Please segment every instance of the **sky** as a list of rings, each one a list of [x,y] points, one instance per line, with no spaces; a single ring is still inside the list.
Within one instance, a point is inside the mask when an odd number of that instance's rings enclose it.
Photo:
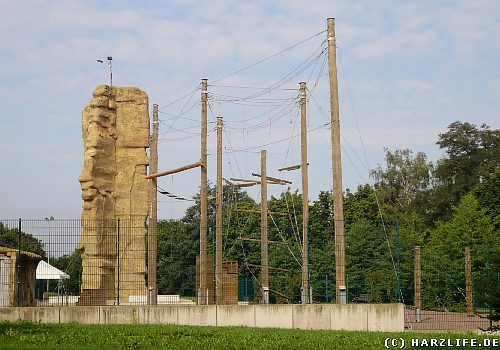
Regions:
[[[300,190],[300,172],[279,173],[277,169],[300,162],[296,99],[300,80],[308,83],[308,142],[310,199],[314,200],[320,191],[332,189],[328,120],[329,116],[328,73],[323,67],[326,18],[335,17],[336,27],[344,190],[371,182],[368,170],[384,164],[385,147],[391,150],[408,148],[415,152],[426,152],[429,161],[436,162],[444,154],[435,143],[451,122],[458,120],[499,128],[500,117],[500,1],[422,1],[384,0],[378,1],[320,0],[307,3],[300,1],[54,1],[0,1],[0,218],[80,218],[82,204],[79,177],[83,163],[83,143],[81,133],[81,112],[90,99],[95,86],[109,82],[109,68],[95,60],[113,56],[113,84],[117,86],[136,86],[148,93],[151,112],[153,102],[160,106],[159,170],[166,170],[199,161],[200,80],[208,78],[210,97],[208,179],[215,183],[215,117],[221,115],[224,121],[224,177],[253,178],[251,173],[260,171],[260,149],[266,149],[268,156],[268,174],[292,180],[291,191]],[[199,169],[159,179],[159,187],[185,198],[192,198],[199,189]],[[159,219],[180,218],[191,203],[159,196]],[[286,188],[273,186],[269,194],[276,196]],[[249,194],[259,202],[259,189],[250,188]],[[243,99],[256,93],[262,96]],[[279,88],[265,90],[277,83]]]

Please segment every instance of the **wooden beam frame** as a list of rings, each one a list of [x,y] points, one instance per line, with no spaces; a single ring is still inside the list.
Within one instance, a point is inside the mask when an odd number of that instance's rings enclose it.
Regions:
[[[199,167],[205,167],[205,163],[201,162],[195,162],[197,163],[190,164],[185,166],[170,170],[156,173],[146,176],[146,179],[152,179],[177,173],[194,168]]]
[[[269,181],[281,184],[292,184],[292,182],[287,180],[277,178],[266,176],[266,179]],[[252,176],[261,177],[261,174],[257,173],[252,173]]]

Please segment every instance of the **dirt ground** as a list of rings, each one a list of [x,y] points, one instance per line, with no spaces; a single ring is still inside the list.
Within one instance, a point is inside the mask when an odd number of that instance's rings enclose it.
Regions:
[[[421,322],[417,323],[416,320],[415,310],[411,309],[405,309],[405,327],[409,330],[439,330],[462,331],[472,330],[487,329],[490,325],[489,321],[486,317],[486,315],[480,315],[476,314],[469,317],[466,313],[453,312],[437,311],[421,310]]]

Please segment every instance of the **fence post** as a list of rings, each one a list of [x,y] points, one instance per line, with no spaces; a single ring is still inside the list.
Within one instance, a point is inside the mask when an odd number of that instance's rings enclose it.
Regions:
[[[328,303],[328,275],[325,275],[325,303]]]
[[[402,302],[401,285],[401,270],[400,251],[401,247],[400,246],[400,224],[398,219],[396,222],[396,248],[397,268],[397,286],[396,290],[397,294],[397,300],[399,303]]]
[[[23,219],[19,218],[18,225],[18,255],[16,260],[17,264],[17,304],[18,308],[20,306],[20,302],[21,272],[21,249],[22,233],[21,235],[22,229],[22,220]]]
[[[465,266],[466,288],[466,300],[467,316],[473,316],[473,298],[472,293],[471,270],[471,258],[470,247],[466,246],[464,251],[465,255]]]
[[[308,254],[307,257],[307,270],[308,272],[307,277],[307,281],[309,288],[309,304],[313,304],[313,292],[311,282],[310,263],[310,228],[308,223],[307,234],[308,235],[307,240],[308,240],[307,245]]]
[[[120,305],[120,218],[118,218],[117,221],[117,271],[117,304]]]
[[[346,303],[349,303],[349,275],[350,274],[346,273]]]
[[[416,321],[418,324],[421,320],[421,263],[420,246],[415,246],[414,275],[414,302]]]
[[[248,292],[248,278],[245,278],[245,301],[249,301]]]

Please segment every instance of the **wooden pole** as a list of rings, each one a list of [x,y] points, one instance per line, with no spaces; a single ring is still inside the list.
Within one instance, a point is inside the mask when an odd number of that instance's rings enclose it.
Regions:
[[[261,265],[262,283],[261,281],[262,289],[262,304],[269,304],[269,286],[268,251],[267,211],[267,187],[266,164],[266,150],[261,150],[261,219]]]
[[[202,166],[204,166],[204,163],[200,162],[196,162],[196,163],[191,164],[181,167],[173,169],[166,171],[153,173],[147,176],[146,175],[146,179],[155,179],[159,177],[165,176],[177,173],[194,168]]]
[[[416,315],[416,322],[420,322],[421,299],[421,250],[420,246],[415,246],[414,275],[414,304]]]
[[[302,201],[303,231],[303,243],[302,248],[303,252],[302,267],[302,277],[301,300],[302,304],[306,304],[310,303],[309,296],[309,270],[308,266],[309,262],[308,253],[308,219],[309,215],[308,204],[308,177],[307,154],[307,130],[306,125],[307,121],[306,106],[306,82],[300,82],[300,97],[301,119],[301,164],[302,186]]]
[[[223,278],[222,273],[223,271],[222,266],[223,262],[222,247],[222,200],[223,196],[222,185],[222,130],[223,122],[222,117],[217,117],[217,160],[216,196],[216,251],[215,253],[216,257],[215,261],[216,265],[215,269],[216,285],[216,301],[217,305],[223,304]]]
[[[340,145],[340,125],[339,114],[338,91],[338,85],[336,65],[336,50],[335,27],[335,22],[334,18],[327,18],[327,25],[328,57],[329,66],[330,88],[331,120],[332,163],[333,177],[333,204],[335,235],[336,284],[336,300],[338,304],[346,304],[345,255],[344,228],[343,207],[342,184],[341,150]]]
[[[199,283],[200,289],[198,292],[198,304],[208,304],[207,275],[206,267],[207,261],[207,179],[207,101],[207,97],[208,93],[207,88],[207,79],[202,79],[201,84],[201,161],[204,165],[201,169],[200,198],[200,248],[199,261],[200,285]]]
[[[148,228],[148,294],[148,299],[150,305],[157,305],[157,283],[156,278],[157,256],[157,178],[151,178],[148,185],[149,187],[150,209]],[[153,132],[150,141],[150,158],[149,173],[150,175],[158,171],[158,104],[153,104]]]
[[[473,316],[473,297],[472,292],[471,261],[471,255],[470,248],[471,247],[467,246],[464,251],[465,255],[465,266],[466,288],[466,302],[467,316]]]

